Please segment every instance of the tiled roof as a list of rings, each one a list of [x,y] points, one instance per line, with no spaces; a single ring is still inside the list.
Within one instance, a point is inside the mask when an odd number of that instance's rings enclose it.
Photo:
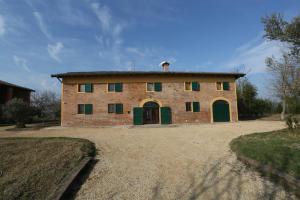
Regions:
[[[10,83],[0,80],[0,85],[3,85],[12,87],[21,89],[26,90],[33,92],[35,91],[33,90],[32,89],[17,85]]]

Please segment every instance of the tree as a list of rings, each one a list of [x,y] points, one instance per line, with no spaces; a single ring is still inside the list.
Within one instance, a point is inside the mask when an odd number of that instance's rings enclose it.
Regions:
[[[265,37],[271,40],[277,40],[282,42],[286,42],[290,44],[292,49],[293,54],[298,54],[299,56],[300,48],[300,16],[297,16],[292,19],[291,22],[286,21],[280,13],[274,13],[274,14],[262,18],[262,22],[264,25]]]
[[[284,53],[281,59],[277,60],[273,57],[268,57],[266,60],[267,69],[272,75],[271,86],[275,94],[280,100],[282,103],[282,107],[281,118],[282,120],[286,117],[285,116],[287,105],[287,101],[293,97],[299,96],[300,69],[297,65],[297,60],[295,60],[295,56],[294,56],[290,54]]]
[[[31,108],[29,104],[21,99],[14,98],[8,102],[7,103],[3,108],[3,113],[6,118],[10,120],[12,120],[16,122],[16,127],[19,128],[24,128],[25,126],[25,122],[29,120],[31,116]]]
[[[300,16],[296,16],[289,22],[284,19],[282,14],[276,13],[262,18],[262,22],[264,25],[265,34],[264,36],[270,40],[275,40],[290,44],[290,53],[284,53],[281,59],[277,60],[273,57],[266,59],[267,68],[272,74],[273,78],[272,83],[272,87],[276,94],[282,102],[282,106],[281,119],[284,119],[287,107],[287,103],[289,103],[289,108],[290,112],[295,112],[291,109],[297,110],[297,103],[300,92],[300,26]]]
[[[239,116],[242,118],[247,118],[252,117],[252,107],[254,102],[257,95],[257,90],[255,86],[250,82],[249,82],[247,78],[242,78],[244,79],[240,79],[237,84],[237,90],[238,104]]]
[[[60,113],[60,99],[58,95],[54,92],[50,91],[37,91],[32,95],[32,99],[31,100],[35,115],[40,119],[45,120],[51,120],[56,119],[59,117]]]

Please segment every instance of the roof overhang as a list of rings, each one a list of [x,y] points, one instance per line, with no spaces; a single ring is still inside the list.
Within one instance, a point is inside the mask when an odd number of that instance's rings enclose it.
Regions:
[[[246,75],[243,73],[237,73],[217,72],[174,72],[148,71],[95,71],[93,72],[71,72],[56,74],[52,74],[51,77],[61,78],[72,77],[77,77],[84,76],[82,77],[91,76],[144,76],[149,75],[168,76],[224,76],[233,77],[237,79]]]

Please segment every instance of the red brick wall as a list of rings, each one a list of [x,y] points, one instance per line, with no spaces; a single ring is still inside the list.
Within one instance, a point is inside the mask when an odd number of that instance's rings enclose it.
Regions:
[[[102,77],[82,78],[66,78],[63,80],[62,93],[62,126],[88,126],[111,125],[129,125],[133,124],[133,108],[142,106],[142,102],[146,99],[152,99],[156,100],[164,106],[172,107],[172,123],[211,123],[211,105],[214,99],[220,99],[224,98],[229,101],[231,110],[231,121],[237,121],[237,108],[235,82],[235,78],[221,77],[134,77],[124,77],[120,78],[112,77],[100,78]],[[93,115],[81,115],[77,114],[77,104],[88,104],[93,104]],[[123,92],[117,93],[107,93],[107,82],[123,82]],[[107,103],[122,103],[124,114],[109,114],[107,111]],[[150,81],[162,82],[162,92],[146,92],[146,82]],[[184,91],[184,81],[199,81],[201,85],[201,91]],[[93,93],[78,93],[78,83],[94,83],[94,88]],[[192,102],[195,101],[200,102],[200,112],[196,113],[185,111],[185,102]],[[216,81],[230,81],[230,91],[216,91]]]

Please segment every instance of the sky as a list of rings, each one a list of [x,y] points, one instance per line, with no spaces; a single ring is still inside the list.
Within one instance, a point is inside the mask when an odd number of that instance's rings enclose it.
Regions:
[[[0,0],[0,80],[22,85],[37,90],[50,90],[60,92],[60,83],[55,79],[50,77],[51,74],[75,71],[130,70],[147,71],[160,71],[159,62],[166,60],[171,62],[170,71],[199,71],[232,72],[239,68],[247,72],[249,80],[257,86],[260,96],[267,98],[272,96],[267,87],[268,75],[265,64],[265,58],[272,56],[279,57],[285,49],[285,45],[265,39],[261,17],[277,12],[281,12],[288,21],[300,13],[300,0],[189,0],[185,1],[174,0],[43,0]]]

